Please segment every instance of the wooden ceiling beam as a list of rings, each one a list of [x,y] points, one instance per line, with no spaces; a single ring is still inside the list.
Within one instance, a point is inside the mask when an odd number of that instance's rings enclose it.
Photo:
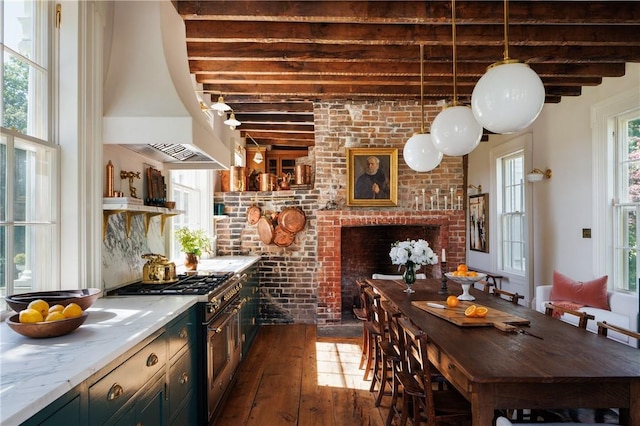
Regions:
[[[393,24],[389,25],[350,23],[265,22],[247,21],[227,21],[222,26],[213,21],[186,21],[186,38],[188,43],[194,41],[225,43],[233,42],[256,43],[301,43],[367,45],[412,45],[423,44],[427,46],[452,44],[452,29],[450,25]],[[577,45],[596,46],[619,45],[633,46],[640,42],[640,22],[635,25],[540,25],[526,24],[509,26],[509,42],[513,45],[544,46],[562,45],[566,46]],[[500,46],[504,45],[504,26],[500,24],[476,25],[456,25],[456,45],[489,45]]]
[[[330,44],[272,43],[267,50],[262,44],[250,43],[225,43],[191,42],[187,44],[189,60],[242,61],[262,60],[281,61],[313,61],[318,62],[333,61],[366,62],[402,62],[419,63],[419,45],[357,46]],[[531,62],[553,62],[557,61],[581,63],[590,62],[640,62],[640,46],[568,46],[559,44],[554,46],[510,46],[510,56]],[[486,63],[502,59],[504,46],[457,46],[457,56],[460,61]],[[452,45],[441,45],[439,46],[425,46],[425,62],[443,62],[452,61]]]
[[[288,19],[310,22],[355,22],[384,23],[392,22],[409,23],[446,23],[451,14],[451,1],[432,1],[428,2],[406,1],[266,1],[216,0],[214,1],[179,1],[177,8],[179,14],[186,20],[259,20],[263,21]],[[514,24],[545,22],[559,24],[580,24],[587,21],[591,22],[625,24],[633,24],[640,21],[640,10],[629,1],[571,1],[555,1],[511,2],[509,9],[509,22]],[[484,24],[502,22],[504,18],[503,11],[503,1],[463,1],[456,4],[456,20],[462,22],[471,21]]]

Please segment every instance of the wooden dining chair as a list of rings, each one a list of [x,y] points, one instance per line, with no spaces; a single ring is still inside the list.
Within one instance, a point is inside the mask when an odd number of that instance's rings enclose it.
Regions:
[[[520,299],[524,299],[524,295],[521,295],[517,293],[508,292],[508,291],[496,288],[494,288],[493,291],[493,295],[499,298],[501,298],[510,302],[516,305],[518,305]]]
[[[621,327],[611,324],[604,321],[597,322],[598,330],[598,334],[604,336],[608,336],[608,331],[610,330],[618,333],[623,334],[629,337],[634,338],[640,341],[640,333]]]
[[[365,290],[370,285],[362,280],[355,280],[359,290],[359,300],[360,306],[354,306],[353,311],[354,317],[362,322],[362,353],[359,368],[362,369],[371,355],[372,351],[369,346],[369,341],[368,330],[365,324],[370,318],[370,307],[368,306],[368,298],[366,297]]]
[[[553,316],[554,311],[558,312],[562,314],[569,314],[578,317],[578,328],[586,329],[588,321],[595,319],[594,315],[589,314],[585,312],[582,312],[566,308],[550,302],[545,302],[545,314],[549,316]]]
[[[385,339],[385,314],[381,304],[381,295],[373,290],[370,286],[364,290],[367,301],[370,307],[370,318],[365,324],[369,339],[368,344],[371,349],[371,352],[366,364],[364,376],[364,380],[368,380],[369,370],[373,372],[370,388],[370,392],[374,392],[376,385],[380,383],[381,353],[380,342]]]
[[[387,301],[381,301],[381,306],[384,311],[386,320],[385,331],[385,338],[381,339],[380,344],[381,357],[380,359],[381,363],[378,381],[379,386],[377,396],[375,402],[376,407],[380,406],[384,394],[393,396],[394,388],[394,372],[401,360],[398,338],[398,330],[395,325],[397,318],[401,316],[400,312],[394,305]],[[389,392],[385,393],[388,386]]]
[[[471,420],[471,405],[458,391],[451,387],[440,389],[433,381],[435,367],[429,362],[427,349],[428,343],[428,336],[414,326],[408,319],[401,316],[398,320],[404,341],[404,369],[396,374],[397,378],[402,389],[402,404],[401,417],[399,425],[404,426],[409,418],[409,413],[412,412],[412,421],[415,426],[424,422],[429,426],[434,426],[439,423],[467,425]]]

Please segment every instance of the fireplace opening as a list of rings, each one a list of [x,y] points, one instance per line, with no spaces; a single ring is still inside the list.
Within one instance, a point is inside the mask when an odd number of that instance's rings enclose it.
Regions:
[[[374,273],[393,274],[402,274],[402,269],[398,270],[398,265],[391,264],[389,253],[392,244],[398,241],[410,239],[425,239],[437,254],[440,247],[440,225],[376,225],[374,226],[363,226],[341,227],[341,318],[342,322],[354,320],[353,307],[360,305],[358,290],[356,280],[360,278],[370,278]],[[440,265],[427,265],[420,268],[418,272],[426,274],[428,278],[437,277],[440,271]]]

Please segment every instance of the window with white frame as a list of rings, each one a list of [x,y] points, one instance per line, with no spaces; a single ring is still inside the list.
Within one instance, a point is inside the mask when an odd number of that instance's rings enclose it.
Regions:
[[[0,70],[2,93],[0,112],[1,133],[0,144],[0,295],[39,290],[48,290],[58,282],[51,280],[57,235],[56,210],[58,148],[50,143],[49,84],[49,25],[52,7],[52,3],[33,0],[0,0],[1,26],[2,66]]]
[[[524,151],[519,151],[497,159],[498,197],[497,212],[500,226],[499,231],[499,259],[500,269],[513,274],[524,275],[526,268],[526,217],[524,175]]]
[[[612,216],[613,220],[614,251],[613,256],[613,275],[619,279],[614,280],[617,290],[632,291],[637,291],[639,264],[638,254],[640,238],[640,230],[638,226],[638,219],[640,215],[640,108],[619,115],[610,121],[611,132],[615,147],[615,193]]]
[[[191,230],[203,229],[207,235],[213,236],[212,222],[213,212],[213,181],[212,170],[170,170],[170,187],[169,191],[172,200],[176,201],[176,209],[185,212],[172,218],[169,235],[170,258],[177,263],[183,263],[185,254],[182,254],[174,236],[176,230],[183,227],[187,227]]]

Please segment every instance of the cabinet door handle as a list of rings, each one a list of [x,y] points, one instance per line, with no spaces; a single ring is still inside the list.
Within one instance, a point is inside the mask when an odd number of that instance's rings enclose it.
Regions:
[[[179,333],[179,337],[183,339],[188,337],[188,333],[186,327],[183,327],[180,331]]]
[[[108,393],[107,400],[110,401],[116,400],[118,398],[123,395],[124,391],[123,387],[117,383],[114,383],[111,387]]]
[[[158,356],[154,353],[153,353],[148,356],[146,363],[147,367],[150,367],[156,365],[159,361],[159,360]]]
[[[185,372],[183,372],[180,377],[179,383],[180,382],[181,384],[185,384],[189,381],[189,377],[187,373]]]

